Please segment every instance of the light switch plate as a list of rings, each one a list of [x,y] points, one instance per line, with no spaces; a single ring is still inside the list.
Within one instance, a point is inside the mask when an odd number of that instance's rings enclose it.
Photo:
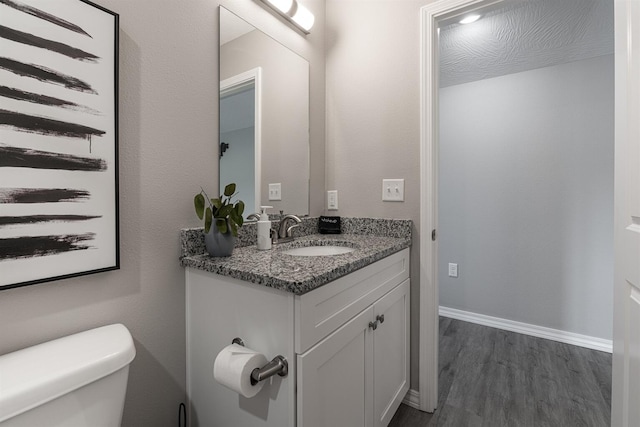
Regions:
[[[330,210],[338,210],[338,194],[337,190],[329,190],[331,191],[327,191],[327,209]]]
[[[404,179],[383,179],[382,200],[385,201],[404,202]]]
[[[268,185],[269,191],[268,201],[278,201],[282,200],[281,187],[281,183],[272,183]]]

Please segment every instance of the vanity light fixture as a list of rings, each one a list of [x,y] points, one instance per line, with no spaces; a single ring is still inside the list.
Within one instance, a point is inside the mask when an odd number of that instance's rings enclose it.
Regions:
[[[309,34],[315,20],[315,18],[312,12],[296,0],[261,0],[270,7],[306,34]]]
[[[266,3],[275,8],[279,13],[286,14],[291,10],[294,2],[294,0],[267,0]]]
[[[472,14],[474,15],[468,15],[464,18],[459,21],[459,23],[463,24],[467,24],[472,23],[476,21],[480,18],[480,15],[476,14]]]

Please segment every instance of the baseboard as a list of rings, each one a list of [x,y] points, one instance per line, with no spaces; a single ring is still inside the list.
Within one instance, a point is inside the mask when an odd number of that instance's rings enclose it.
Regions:
[[[605,352],[612,353],[612,341],[604,339],[535,325],[484,315],[466,311],[440,306],[439,311],[440,316],[451,318],[491,327],[560,342]]]
[[[419,396],[419,392],[415,390],[411,389],[409,389],[402,403],[419,410],[420,408]]]

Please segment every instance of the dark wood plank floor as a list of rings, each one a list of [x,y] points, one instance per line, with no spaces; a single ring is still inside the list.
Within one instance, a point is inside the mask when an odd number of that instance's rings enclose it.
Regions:
[[[605,427],[610,425],[611,385],[611,354],[446,318],[440,317],[439,393],[438,408],[434,414],[427,414],[401,404],[389,427],[477,426],[486,427],[576,427],[580,426]]]

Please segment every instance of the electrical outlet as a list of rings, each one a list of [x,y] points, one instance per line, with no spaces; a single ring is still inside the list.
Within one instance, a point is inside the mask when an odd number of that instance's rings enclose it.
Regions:
[[[269,191],[268,201],[278,201],[282,200],[281,187],[281,183],[272,183],[268,185]]]
[[[448,276],[450,277],[457,278],[458,276],[458,264],[456,263],[449,263],[448,266]]]
[[[330,210],[338,210],[338,194],[337,190],[329,190],[331,191],[327,191],[327,209]]]
[[[404,202],[404,179],[383,179],[382,199],[383,201]]]

